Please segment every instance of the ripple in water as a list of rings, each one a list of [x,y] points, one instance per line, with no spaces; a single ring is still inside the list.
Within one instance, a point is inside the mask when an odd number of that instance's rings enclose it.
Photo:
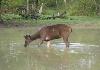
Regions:
[[[81,53],[79,52],[83,53],[87,52],[92,49],[89,47],[100,47],[97,45],[92,45],[80,43],[70,43],[69,48],[69,53]],[[55,43],[57,44],[53,44],[51,45],[55,47],[55,48],[60,50],[61,51],[65,51],[63,50],[67,47],[65,47],[65,43]]]

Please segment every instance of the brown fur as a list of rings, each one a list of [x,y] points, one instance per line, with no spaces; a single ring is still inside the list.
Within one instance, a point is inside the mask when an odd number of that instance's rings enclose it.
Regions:
[[[25,38],[25,46],[24,44],[25,48],[30,42],[34,40],[39,39],[42,41],[41,43],[42,45],[43,41],[50,41],[56,39],[63,38],[64,41],[66,45],[66,47],[69,47],[68,42],[68,38],[71,32],[72,32],[72,28],[71,27],[64,24],[55,24],[57,25],[46,26],[42,28],[34,34],[30,36],[31,35],[26,35]]]

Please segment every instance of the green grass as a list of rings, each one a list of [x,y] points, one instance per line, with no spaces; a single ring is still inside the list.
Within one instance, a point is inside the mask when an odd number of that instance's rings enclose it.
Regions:
[[[49,15],[45,15],[41,16],[41,19],[36,20],[32,19],[23,19],[21,16],[12,14],[4,14],[6,15],[2,15],[2,18],[6,21],[7,21],[8,26],[9,24],[13,24],[26,25],[36,26],[37,25],[42,25],[55,24],[61,24],[59,23],[66,24],[95,24],[100,25],[100,16],[68,16],[64,19],[56,18],[55,20],[51,19],[42,19],[42,18],[46,18],[47,16],[51,16]]]
[[[17,19],[21,18],[21,16],[14,14],[5,14],[1,15],[2,19],[6,20]]]

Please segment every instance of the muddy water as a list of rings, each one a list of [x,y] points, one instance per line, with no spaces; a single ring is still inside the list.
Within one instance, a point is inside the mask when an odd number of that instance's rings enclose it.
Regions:
[[[52,41],[52,45],[51,48],[47,48],[46,46],[46,43],[42,44],[39,48],[38,46],[39,40],[37,40],[33,42],[26,48],[25,49],[23,45],[24,43],[24,37],[22,37],[26,34],[32,34],[38,29],[36,28],[0,28],[0,70],[100,70],[100,29],[74,29],[69,39],[70,39],[70,48],[65,48],[65,44],[64,44],[62,39],[60,39]]]

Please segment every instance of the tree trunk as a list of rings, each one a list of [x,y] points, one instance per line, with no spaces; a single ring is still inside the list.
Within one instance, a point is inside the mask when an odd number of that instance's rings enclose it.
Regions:
[[[27,14],[29,14],[29,0],[27,0]]]

